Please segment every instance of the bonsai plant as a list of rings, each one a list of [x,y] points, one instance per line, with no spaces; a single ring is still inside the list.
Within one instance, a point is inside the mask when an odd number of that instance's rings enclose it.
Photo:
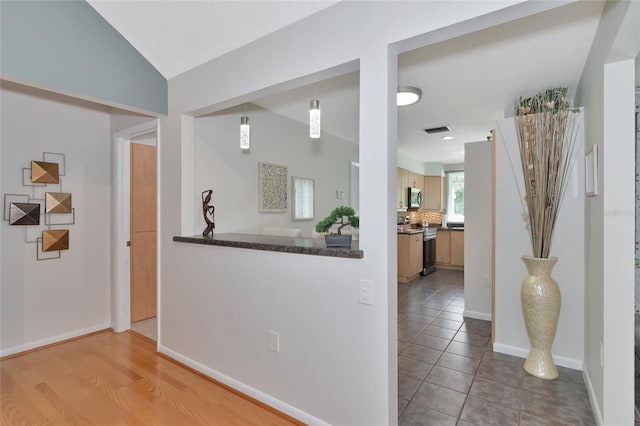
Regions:
[[[352,235],[342,235],[342,229],[347,226],[358,229],[359,225],[359,218],[353,208],[345,206],[341,206],[336,208],[324,219],[316,224],[315,230],[319,233],[328,233],[325,237],[327,247],[350,247]],[[338,225],[336,232],[331,232],[331,228],[335,225]]]

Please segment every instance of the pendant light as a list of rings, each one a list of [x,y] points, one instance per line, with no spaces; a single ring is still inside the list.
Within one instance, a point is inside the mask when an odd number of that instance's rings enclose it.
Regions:
[[[245,115],[241,116],[240,131],[240,147],[242,150],[246,150],[250,149],[250,130],[249,117]]]
[[[310,101],[309,122],[310,138],[320,138],[321,134],[321,117],[320,102],[317,98],[316,89],[314,84],[314,99]]]
[[[321,130],[321,117],[320,102],[316,99],[310,101],[310,138],[320,138]]]

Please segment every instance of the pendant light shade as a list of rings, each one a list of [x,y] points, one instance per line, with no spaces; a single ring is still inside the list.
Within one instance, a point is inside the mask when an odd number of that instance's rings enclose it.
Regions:
[[[250,131],[249,116],[241,116],[240,133],[240,147],[242,150],[246,150],[250,149]]]
[[[314,99],[310,101],[309,126],[310,134],[310,138],[320,138],[321,132],[321,116],[320,103],[318,99]]]

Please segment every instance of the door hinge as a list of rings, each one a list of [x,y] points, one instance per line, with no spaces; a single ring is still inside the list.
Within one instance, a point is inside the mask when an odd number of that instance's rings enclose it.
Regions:
[[[127,247],[130,247],[131,245],[131,241],[127,241],[126,244]]]

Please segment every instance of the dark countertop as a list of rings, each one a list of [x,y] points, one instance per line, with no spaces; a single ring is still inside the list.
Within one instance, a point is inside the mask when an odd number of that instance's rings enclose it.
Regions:
[[[402,226],[397,229],[397,233],[400,234],[414,234],[423,233],[423,228],[412,228],[408,226]]]
[[[230,247],[269,251],[324,256],[360,259],[364,257],[363,251],[359,249],[358,240],[352,240],[351,248],[327,248],[325,242],[324,238],[315,238],[278,236],[232,233],[214,234],[213,237],[205,237],[201,235],[191,236],[174,236],[172,241],[186,243]]]

